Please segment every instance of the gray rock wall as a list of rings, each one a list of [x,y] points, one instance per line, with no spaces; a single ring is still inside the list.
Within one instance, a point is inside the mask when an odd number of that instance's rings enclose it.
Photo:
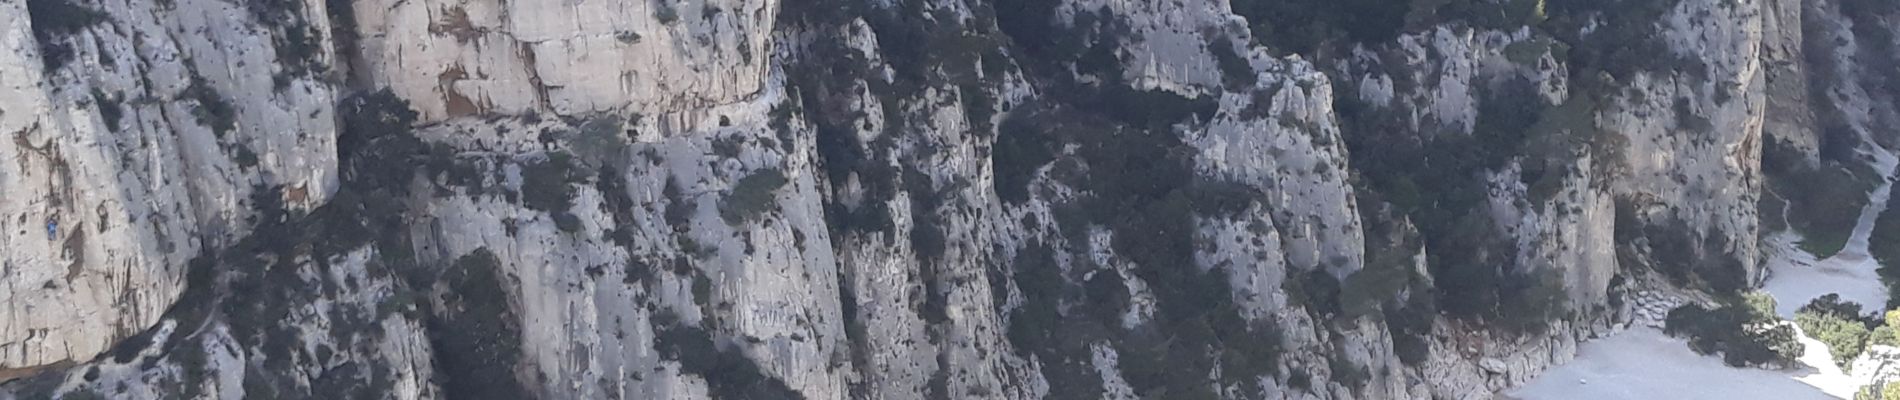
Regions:
[[[1808,33],[1827,3],[1679,0],[1638,18],[1572,3],[1552,4],[1543,29],[1438,15],[1378,41],[1330,43],[1310,54],[1287,54],[1248,2],[740,2],[460,1],[68,3],[0,3],[3,81],[18,94],[0,98],[0,125],[17,139],[0,143],[6,317],[0,322],[1,397],[83,393],[135,398],[298,396],[572,398],[1135,398],[1159,396],[1300,399],[1480,398],[1524,382],[1632,317],[1623,295],[1653,285],[1708,291],[1750,287],[1764,275],[1757,265],[1765,128],[1819,153],[1818,128],[1793,110],[1812,110],[1811,80]],[[31,16],[50,4],[89,7],[105,18],[70,29]],[[1620,31],[1641,37],[1642,66],[1594,41]],[[1845,105],[1879,102],[1845,88]],[[45,69],[50,48],[69,61]]]

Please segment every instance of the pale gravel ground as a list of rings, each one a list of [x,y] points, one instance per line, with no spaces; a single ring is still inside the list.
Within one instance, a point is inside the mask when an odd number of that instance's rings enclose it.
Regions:
[[[1531,400],[1561,400],[1565,399],[1616,400],[1656,399],[1707,400],[1763,399],[1793,400],[1834,398],[1822,390],[1801,381],[1796,377],[1814,374],[1812,369],[1795,372],[1729,368],[1718,358],[1695,354],[1683,342],[1650,328],[1633,328],[1616,336],[1583,344],[1575,361],[1549,371],[1521,388],[1508,392],[1504,398]]]

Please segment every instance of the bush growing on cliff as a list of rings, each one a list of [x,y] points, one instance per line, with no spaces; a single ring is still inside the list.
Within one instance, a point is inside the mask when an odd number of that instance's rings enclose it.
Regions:
[[[753,221],[776,206],[775,191],[787,183],[787,179],[777,168],[767,168],[753,173],[742,178],[735,183],[731,192],[720,202],[719,209],[720,216],[729,224],[738,225],[748,221]]]
[[[194,73],[191,77],[191,83],[184,91],[180,93],[180,97],[193,100],[197,103],[191,108],[192,115],[210,128],[217,138],[223,139],[232,131],[236,129],[236,108],[215,89],[211,87],[203,77]]]
[[[1825,156],[1819,161],[1809,159],[1790,144],[1778,139],[1769,139],[1762,149],[1762,170],[1767,177],[1765,189],[1776,197],[1787,202],[1787,210],[1783,216],[1786,225],[1802,235],[1801,248],[1819,258],[1832,256],[1844,247],[1853,229],[1858,223],[1860,211],[1867,205],[1869,191],[1873,189],[1877,179],[1872,171],[1864,166],[1851,166],[1843,162],[1830,160]],[[1852,135],[1847,134],[1827,134],[1833,136]]]
[[[1888,298],[1885,307],[1889,309],[1900,308],[1900,204],[1891,204],[1890,206],[1883,210],[1874,222],[1873,230],[1869,239],[1869,251],[1880,266],[1876,271],[1888,289]],[[1900,199],[1900,185],[1896,185],[1891,188],[1890,199]]]
[[[105,13],[86,7],[73,4],[71,0],[28,0],[26,5],[34,36],[40,46],[43,68],[48,72],[63,66],[73,58],[72,46],[62,41],[65,36],[77,33],[87,27],[107,21],[108,17]]]
[[[1342,38],[1347,42],[1382,42],[1396,38],[1405,26],[1405,20],[1413,2],[1386,0],[1349,0],[1341,1],[1319,0],[1241,0],[1233,2],[1232,7],[1235,13],[1245,17],[1249,23],[1255,39],[1275,51],[1313,55],[1314,51]]]
[[[428,320],[431,345],[436,349],[435,359],[449,397],[466,398],[523,398],[528,391],[512,372],[521,358],[521,328],[518,316],[510,305],[503,280],[506,276],[496,255],[484,247],[456,259],[452,266],[443,271],[437,286],[450,295],[443,300],[447,311]]]
[[[678,362],[682,373],[699,375],[706,380],[709,393],[713,398],[790,400],[806,398],[803,394],[789,387],[783,380],[768,373],[757,362],[733,345],[716,342],[713,333],[698,325],[684,323],[668,311],[654,315],[651,321],[655,333],[654,346],[663,359]]]
[[[1545,277],[1516,263],[1518,249],[1492,218],[1486,196],[1490,191],[1485,174],[1505,168],[1535,140],[1532,133],[1563,125],[1554,110],[1567,114],[1577,110],[1556,110],[1540,100],[1535,84],[1520,78],[1481,88],[1478,117],[1470,135],[1447,135],[1420,134],[1409,122],[1344,96],[1338,105],[1351,161],[1367,189],[1390,204],[1391,212],[1413,222],[1426,250],[1428,270],[1437,286],[1432,292],[1439,307],[1453,317],[1508,322],[1500,326],[1516,330],[1536,330],[1543,325],[1541,320],[1562,309]],[[1527,177],[1534,184],[1562,176],[1554,171]]]
[[[1792,365],[1803,349],[1790,326],[1778,322],[1773,313],[1773,300],[1761,294],[1748,294],[1745,299],[1731,299],[1712,311],[1697,304],[1684,305],[1669,312],[1664,331],[1672,336],[1688,338],[1691,349],[1700,354],[1721,354],[1726,364],[1737,367],[1768,365]]]
[[[575,190],[569,183],[578,176],[573,166],[573,156],[567,153],[559,151],[548,153],[545,158],[535,159],[524,163],[521,167],[522,184],[521,193],[522,204],[528,208],[553,214],[564,214],[571,208]]]

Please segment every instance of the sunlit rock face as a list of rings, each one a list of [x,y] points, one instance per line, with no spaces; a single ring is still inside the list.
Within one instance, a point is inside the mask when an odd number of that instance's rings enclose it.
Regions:
[[[676,113],[697,111],[750,98],[764,88],[772,53],[770,37],[779,9],[778,1],[573,1],[535,0],[484,2],[453,0],[431,1],[391,1],[353,2],[351,13],[361,57],[356,75],[376,87],[388,87],[412,104],[427,122],[462,116],[537,112],[570,115],[604,112]]]
[[[303,211],[323,204],[337,187],[332,49],[322,2],[287,1],[246,7],[228,2],[187,0],[166,2],[12,2],[0,6],[5,94],[0,99],[0,127],[8,138],[0,148],[5,167],[0,170],[0,264],[0,304],[0,371],[86,361],[121,339],[152,327],[183,290],[186,260],[231,243],[251,230],[257,199],[266,197]]]
[[[0,293],[0,398],[91,394],[114,398],[246,397],[519,398],[1150,398],[1335,399],[1482,398],[1524,382],[1640,313],[1623,297],[1655,288],[1722,293],[1760,282],[1758,237],[1767,232],[1832,233],[1827,204],[1782,188],[1805,177],[1860,177],[1872,162],[1830,145],[1830,128],[1873,150],[1892,101],[1868,78],[1881,44],[1823,47],[1815,36],[1878,37],[1844,3],[1710,0],[1514,3],[1454,2],[1428,10],[1382,5],[1201,0],[1181,2],[907,0],[894,2],[425,0],[96,2],[35,0],[0,5],[1,80],[15,95],[0,96],[0,178],[5,287]]]

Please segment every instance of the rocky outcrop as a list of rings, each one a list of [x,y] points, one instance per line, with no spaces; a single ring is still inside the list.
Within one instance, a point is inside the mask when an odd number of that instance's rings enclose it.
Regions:
[[[0,32],[8,49],[0,59],[6,84],[0,128],[8,138],[0,143],[0,190],[8,194],[0,199],[0,282],[0,304],[0,371],[87,360],[121,339],[153,325],[183,290],[186,260],[228,245],[250,229],[258,197],[268,197],[305,210],[323,203],[337,186],[332,87],[326,78],[332,60],[322,2],[285,1],[246,6],[220,1],[78,3],[49,0],[0,3]]]
[[[1649,257],[1626,257],[1623,261],[1664,268],[1691,260],[1667,253],[1689,250],[1703,259],[1697,268],[1729,272],[1697,274],[1718,287],[1739,288],[1752,286],[1764,276],[1758,265],[1756,204],[1761,182],[1760,165],[1764,77],[1761,70],[1762,19],[1759,4],[1684,0],[1662,16],[1662,40],[1670,53],[1683,55],[1673,73],[1639,73],[1627,78],[1629,86],[1644,93],[1618,97],[1606,105],[1612,110],[1598,117],[1603,128],[1626,136],[1628,176],[1612,183],[1613,192],[1640,224],[1646,227]]]
[[[580,115],[598,112],[663,114],[696,112],[747,99],[763,88],[772,54],[770,36],[779,9],[777,1],[643,1],[639,2],[526,0],[492,1],[358,1],[350,6],[361,56],[357,76],[375,87],[388,87],[415,106],[425,122],[460,116],[546,112],[559,115]],[[694,123],[704,115],[670,119],[662,123]]]

